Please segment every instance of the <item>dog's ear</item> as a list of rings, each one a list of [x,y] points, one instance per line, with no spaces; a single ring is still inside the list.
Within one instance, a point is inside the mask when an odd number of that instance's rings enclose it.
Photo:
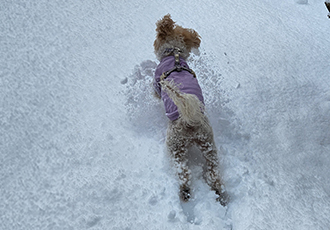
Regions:
[[[156,31],[157,33],[156,38],[154,42],[154,47],[155,51],[159,50],[160,46],[165,43],[167,37],[169,37],[173,35],[174,27],[175,27],[175,23],[171,18],[170,14],[167,14],[160,20],[156,22],[156,27],[157,25]]]
[[[157,33],[157,38],[164,39],[168,36],[174,33],[173,32],[173,31],[175,23],[171,18],[170,14],[166,14],[161,20],[157,21],[156,25],[157,25],[156,31]]]
[[[185,45],[189,51],[189,53],[192,48],[198,49],[200,45],[201,41],[201,37],[200,36],[196,31],[192,29],[182,28],[181,26],[177,26],[175,29],[176,33],[180,34],[180,37],[181,35],[183,40],[185,44]]]

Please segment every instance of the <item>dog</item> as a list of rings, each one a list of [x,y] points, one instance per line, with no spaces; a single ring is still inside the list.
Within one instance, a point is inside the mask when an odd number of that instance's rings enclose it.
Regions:
[[[229,197],[226,191],[219,172],[218,165],[218,158],[217,149],[214,140],[212,128],[205,114],[204,101],[202,91],[195,74],[187,65],[186,61],[193,49],[198,49],[201,42],[201,38],[195,30],[181,27],[174,22],[169,14],[156,22],[156,38],[154,42],[154,50],[157,58],[160,62],[156,69],[153,84],[154,91],[157,97],[162,99],[164,104],[169,123],[167,131],[166,140],[167,149],[172,157],[176,168],[179,181],[180,189],[179,196],[183,202],[189,201],[191,197],[191,172],[187,165],[188,161],[188,148],[195,144],[199,149],[203,155],[206,161],[206,165],[203,176],[206,182],[217,195],[217,200],[225,207],[229,201]]]

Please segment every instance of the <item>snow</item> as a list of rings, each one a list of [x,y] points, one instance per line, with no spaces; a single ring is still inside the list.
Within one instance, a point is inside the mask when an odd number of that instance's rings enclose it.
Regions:
[[[42,1],[3,1],[0,7],[0,155],[0,229],[211,229],[309,229],[330,229],[330,202],[329,156],[330,144],[330,46],[328,13],[323,0],[256,1],[163,1]],[[183,205],[178,198],[178,184],[164,145],[167,122],[162,105],[152,94],[151,83],[153,72],[157,63],[152,46],[155,36],[155,22],[168,12],[181,26],[193,28],[200,33],[202,40],[200,54],[192,55],[188,62],[196,73],[204,93],[207,112],[213,127],[221,161],[223,176],[232,200],[226,209],[215,202],[215,196],[201,178],[200,158],[196,149],[192,149],[190,162],[194,177],[193,201]]]

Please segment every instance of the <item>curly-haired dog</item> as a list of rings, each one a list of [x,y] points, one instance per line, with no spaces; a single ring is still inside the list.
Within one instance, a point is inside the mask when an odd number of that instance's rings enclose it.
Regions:
[[[204,177],[207,183],[216,193],[219,197],[217,199],[221,204],[225,206],[229,199],[221,179],[218,169],[218,159],[217,150],[214,141],[212,129],[207,118],[204,114],[204,101],[201,89],[194,72],[190,69],[185,61],[193,48],[198,49],[201,41],[198,33],[194,30],[184,28],[175,24],[170,15],[166,15],[156,23],[157,36],[154,45],[155,53],[160,62],[156,70],[153,84],[156,94],[163,100],[167,116],[170,120],[167,132],[167,147],[174,160],[177,170],[180,186],[180,198],[184,201],[188,201],[191,196],[191,173],[187,165],[187,156],[189,147],[194,144],[200,149],[206,161],[206,169],[204,172]]]

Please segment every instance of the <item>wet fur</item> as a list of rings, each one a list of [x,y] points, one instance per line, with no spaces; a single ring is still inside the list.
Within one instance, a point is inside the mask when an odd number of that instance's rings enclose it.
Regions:
[[[188,148],[192,145],[196,145],[200,150],[206,161],[206,165],[204,173],[204,177],[207,183],[219,196],[217,200],[223,205],[226,205],[229,199],[222,182],[218,167],[218,158],[217,149],[214,141],[212,128],[207,118],[204,114],[204,106],[195,95],[187,94],[182,93],[173,81],[164,80],[160,82],[161,86],[177,106],[180,114],[179,119],[169,122],[166,141],[167,147],[176,167],[180,185],[180,190],[179,194],[182,201],[188,201],[191,197],[191,172],[187,165],[188,159]],[[155,54],[160,61],[165,57],[164,50],[171,48],[179,48],[182,52],[179,56],[187,60],[192,49],[199,49],[201,38],[195,30],[184,28],[175,24],[169,13],[156,23],[157,27],[156,29],[157,35],[154,44]]]

